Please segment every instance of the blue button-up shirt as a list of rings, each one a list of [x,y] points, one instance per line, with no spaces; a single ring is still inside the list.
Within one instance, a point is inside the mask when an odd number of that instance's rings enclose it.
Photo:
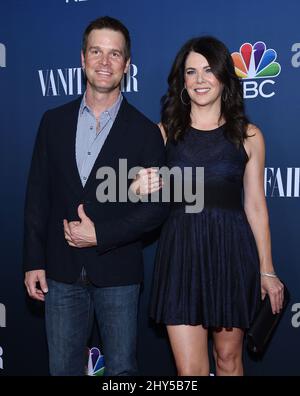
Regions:
[[[84,94],[79,111],[76,136],[76,158],[78,170],[83,187],[84,186],[89,176],[95,162],[111,129],[117,115],[123,99],[122,94],[120,94],[116,102],[108,109],[100,114],[100,128],[97,132],[97,121],[92,111],[86,103],[86,96]]]

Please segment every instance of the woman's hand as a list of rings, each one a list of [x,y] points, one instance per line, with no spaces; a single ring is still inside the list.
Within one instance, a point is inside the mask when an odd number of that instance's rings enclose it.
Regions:
[[[270,299],[273,314],[278,313],[279,313],[282,308],[283,304],[284,294],[284,286],[280,280],[276,277],[271,277],[261,275],[261,291],[262,299],[264,299],[266,294],[268,294]]]
[[[144,168],[139,171],[136,176],[135,180],[131,183],[130,188],[133,193],[137,195],[144,195],[151,194],[157,191],[162,188],[163,184],[163,182],[158,173],[157,169],[153,168]]]

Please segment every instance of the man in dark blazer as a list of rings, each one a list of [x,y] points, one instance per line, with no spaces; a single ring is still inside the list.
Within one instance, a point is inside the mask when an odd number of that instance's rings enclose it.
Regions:
[[[134,203],[119,197],[123,171],[119,172],[119,159],[126,159],[128,169],[135,167],[161,167],[164,163],[164,144],[158,127],[127,102],[120,92],[120,83],[130,64],[130,39],[128,29],[119,21],[109,17],[101,17],[90,23],[84,32],[82,52],[82,64],[87,80],[86,92],[83,97],[45,113],[41,121],[34,149],[28,182],[25,209],[24,254],[25,284],[30,297],[45,302],[46,322],[50,369],[51,375],[84,375],[85,349],[88,336],[90,319],[94,308],[99,327],[105,358],[107,375],[133,375],[137,373],[136,356],[136,342],[137,310],[140,284],[143,278],[141,236],[161,224],[166,214],[166,208],[161,203],[141,202]],[[106,182],[97,171],[107,166],[115,172],[117,202],[99,202],[99,183]]]

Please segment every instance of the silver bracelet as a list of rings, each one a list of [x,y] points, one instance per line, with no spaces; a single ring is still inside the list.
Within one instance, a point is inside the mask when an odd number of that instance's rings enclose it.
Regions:
[[[265,276],[275,278],[277,278],[277,276],[275,272],[260,272],[260,273],[261,276]]]

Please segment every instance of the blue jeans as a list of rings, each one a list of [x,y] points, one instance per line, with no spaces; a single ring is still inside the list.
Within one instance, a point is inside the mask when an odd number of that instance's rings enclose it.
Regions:
[[[91,321],[95,312],[102,343],[102,348],[105,359],[105,375],[137,375],[136,347],[137,315],[140,284],[116,287],[96,287],[84,278],[73,284],[67,284],[48,279],[48,292],[45,299],[46,327],[49,355],[50,375],[76,376],[84,375],[84,369],[87,360],[86,347],[91,327]]]

